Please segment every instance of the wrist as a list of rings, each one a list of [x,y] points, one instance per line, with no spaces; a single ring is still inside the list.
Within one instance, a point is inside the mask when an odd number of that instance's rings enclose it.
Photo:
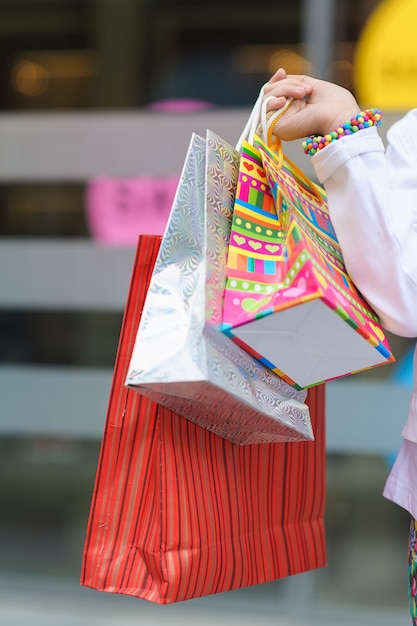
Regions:
[[[344,124],[345,124],[348,119],[349,121],[353,119],[362,112],[358,106],[353,107],[349,108],[342,111],[339,111],[337,115],[331,118],[328,118],[323,121],[321,125],[320,135],[326,135],[331,133]]]

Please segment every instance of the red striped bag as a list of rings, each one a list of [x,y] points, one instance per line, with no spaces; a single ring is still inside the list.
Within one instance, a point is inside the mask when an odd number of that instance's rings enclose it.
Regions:
[[[121,332],[83,554],[81,584],[101,591],[131,595],[161,604],[171,603],[261,583],[324,566],[326,559],[323,517],[325,493],[324,386],[310,389],[308,398],[315,435],[315,442],[260,444],[237,446],[124,386],[127,368],[160,239],[143,235],[139,241],[132,279]]]

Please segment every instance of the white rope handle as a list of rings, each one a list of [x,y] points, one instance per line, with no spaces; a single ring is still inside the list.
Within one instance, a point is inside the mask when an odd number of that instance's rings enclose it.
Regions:
[[[287,99],[286,104],[280,109],[276,111],[269,121],[267,119],[267,105],[270,100],[275,98],[272,96],[264,98],[264,89],[265,85],[263,85],[261,89],[258,97],[255,103],[249,118],[236,146],[236,150],[240,152],[244,140],[253,145],[254,137],[259,127],[261,128],[261,138],[266,142],[268,135],[268,128],[277,121],[277,120],[289,107],[293,103],[293,98]]]
[[[236,150],[240,152],[244,139],[250,143],[250,137],[254,135],[254,131],[253,127],[255,126],[256,131],[256,121],[259,125],[259,120],[260,116],[262,101],[264,94],[264,85],[260,91],[259,95],[254,105],[249,118],[244,128],[236,146]]]

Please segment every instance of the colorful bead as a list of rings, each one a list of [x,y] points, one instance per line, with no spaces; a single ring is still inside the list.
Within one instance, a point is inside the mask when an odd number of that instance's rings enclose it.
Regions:
[[[323,136],[312,135],[306,138],[301,144],[305,154],[312,156],[332,142],[337,140],[345,136],[353,134],[363,129],[373,126],[379,126],[382,122],[382,112],[378,109],[369,109],[359,113],[349,121],[340,126],[335,130]]]

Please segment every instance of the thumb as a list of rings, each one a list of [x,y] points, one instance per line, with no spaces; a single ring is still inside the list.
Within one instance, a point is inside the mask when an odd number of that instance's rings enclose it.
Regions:
[[[266,108],[267,112],[271,112],[277,110],[278,110],[284,107],[287,101],[286,97],[282,96],[278,97],[269,97],[268,100]]]

